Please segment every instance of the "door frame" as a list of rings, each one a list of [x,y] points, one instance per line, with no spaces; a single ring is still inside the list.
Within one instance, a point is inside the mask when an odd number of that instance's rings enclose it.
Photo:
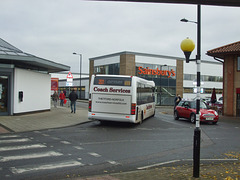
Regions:
[[[11,68],[2,68],[0,65],[0,76],[7,76],[8,78],[8,93],[7,91],[8,95],[7,100],[8,101],[7,106],[7,112],[4,112],[0,113],[0,116],[13,115],[13,98],[14,100],[13,95],[14,94],[13,87],[14,83],[13,78],[13,70],[15,69]]]

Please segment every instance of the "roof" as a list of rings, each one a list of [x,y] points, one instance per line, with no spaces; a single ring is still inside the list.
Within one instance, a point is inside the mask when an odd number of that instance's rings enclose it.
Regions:
[[[91,58],[88,59],[91,60],[95,60],[107,58],[115,56],[119,56],[125,54],[130,54],[142,56],[152,57],[161,58],[172,59],[177,60],[175,59],[182,60],[186,60],[183,58],[179,57],[167,56],[163,55],[151,54],[147,53],[143,53],[128,51],[124,51],[116,53],[100,56]]]
[[[221,59],[225,59],[223,58],[227,55],[240,55],[240,41],[233,43],[223,46],[207,51],[207,55],[214,57],[220,58]]]
[[[112,57],[117,56],[119,56],[125,54],[130,54],[138,56],[143,56],[148,57],[159,58],[175,60],[180,60],[185,61],[185,58],[172,56],[161,55],[155,54],[145,53],[137,52],[127,51],[123,51],[121,52],[115,53],[101,56],[90,58],[89,57],[90,62],[91,60],[96,61],[94,60],[99,60]],[[219,64],[219,62],[214,61],[202,60],[200,61],[204,63],[215,64]]]
[[[65,71],[69,71],[70,69],[70,67],[65,65],[48,60],[41,58],[38,57],[31,54],[26,53],[17,48],[0,38],[0,63],[5,64],[14,64],[15,66],[16,67],[25,68],[33,70],[42,71],[46,71],[49,73]]]
[[[135,2],[139,2],[156,3],[167,3],[184,4],[196,4],[209,5],[226,6],[233,6],[240,7],[240,1],[238,0],[94,0],[97,1],[124,1]]]

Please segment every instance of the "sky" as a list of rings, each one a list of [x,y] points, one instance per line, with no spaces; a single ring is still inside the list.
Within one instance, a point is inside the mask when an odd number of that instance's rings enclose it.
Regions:
[[[1,0],[0,22],[1,26],[0,31],[0,38],[6,41],[24,52],[29,53],[42,58],[70,66],[72,73],[79,72],[79,55],[73,55],[73,51],[82,55],[82,73],[89,73],[89,58],[125,51],[130,51],[170,56],[185,58],[180,48],[181,41],[188,37],[196,43],[197,31],[197,26],[193,23],[184,23],[179,21],[183,18],[193,21],[197,21],[197,5],[156,3],[109,2],[71,0]],[[210,6],[201,6],[201,59],[206,60],[212,60],[213,58],[206,55],[206,51],[235,42],[240,41],[240,9],[236,7]],[[196,47],[192,54],[191,58],[195,58],[196,54]]]

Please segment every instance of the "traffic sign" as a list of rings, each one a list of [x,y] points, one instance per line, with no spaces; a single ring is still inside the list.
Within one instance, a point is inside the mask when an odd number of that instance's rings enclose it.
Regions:
[[[71,82],[66,82],[66,86],[73,86],[73,83]]]
[[[73,79],[73,76],[71,72],[69,72],[67,76],[67,79],[71,79],[69,78]]]

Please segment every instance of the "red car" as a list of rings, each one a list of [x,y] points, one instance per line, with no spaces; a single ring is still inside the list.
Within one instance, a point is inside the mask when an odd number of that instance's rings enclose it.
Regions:
[[[174,116],[175,120],[178,120],[180,118],[185,118],[189,119],[192,123],[195,123],[196,119],[196,101],[189,101],[183,100],[177,105],[174,111]],[[214,110],[208,109],[207,105],[203,102],[200,102],[200,122],[211,122],[215,125],[218,121],[219,117],[218,113]]]

